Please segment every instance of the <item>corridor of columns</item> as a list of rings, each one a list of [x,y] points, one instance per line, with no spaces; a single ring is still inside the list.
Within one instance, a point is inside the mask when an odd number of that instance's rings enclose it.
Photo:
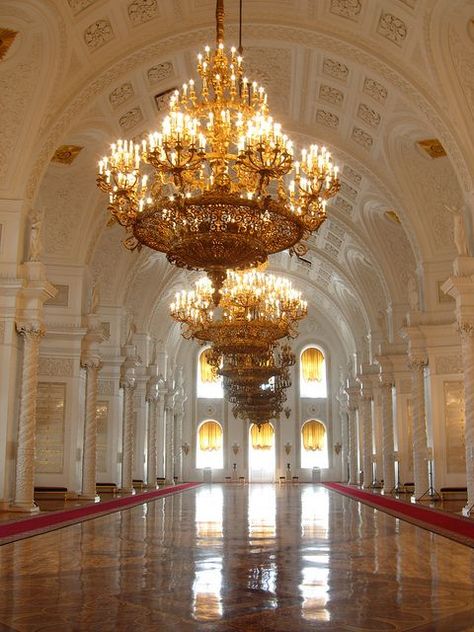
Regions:
[[[358,631],[466,632],[474,629],[473,581],[474,577],[474,550],[409,524],[316,485],[205,485],[130,509],[0,547],[0,630],[26,632],[149,630],[164,632],[213,631],[303,632],[307,630]]]

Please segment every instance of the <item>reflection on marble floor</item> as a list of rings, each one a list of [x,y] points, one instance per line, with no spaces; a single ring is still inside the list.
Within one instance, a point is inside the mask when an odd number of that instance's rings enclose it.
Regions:
[[[257,484],[245,486],[204,486],[131,509],[0,547],[0,631],[91,631],[142,630],[187,632],[193,630],[229,632],[276,631],[284,632],[314,630],[450,632],[474,630],[474,550],[418,528],[316,485],[280,486]]]

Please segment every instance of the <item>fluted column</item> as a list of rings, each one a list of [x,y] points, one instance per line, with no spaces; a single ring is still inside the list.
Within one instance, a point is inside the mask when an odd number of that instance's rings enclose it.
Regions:
[[[149,398],[147,394],[148,409],[147,422],[147,487],[152,488],[156,488],[157,470],[157,444],[156,440],[157,436],[157,424],[158,404],[156,398]]]
[[[180,482],[182,481],[183,459],[183,451],[182,447],[183,439],[183,425],[185,410],[185,403],[187,399],[184,386],[183,368],[179,366],[177,380],[177,391],[175,401],[175,432],[174,443],[175,465],[175,474]]]
[[[349,484],[356,485],[358,484],[358,452],[357,429],[357,408],[353,405],[349,405],[348,412],[349,418],[348,429],[349,451]]]
[[[373,477],[372,456],[373,449],[372,428],[372,413],[371,398],[367,396],[361,396],[359,404],[360,422],[360,430],[362,434],[362,468],[364,473],[363,482],[363,487],[367,488],[371,487]]]
[[[12,509],[33,513],[39,511],[34,501],[35,445],[36,423],[36,407],[38,380],[38,365],[40,341],[45,332],[39,323],[25,323],[17,327],[18,332],[22,337],[24,342],[20,397],[20,410],[18,430],[15,489],[14,498]]]
[[[133,399],[134,391],[136,387],[135,377],[126,376],[122,379],[121,386],[123,390],[123,414],[122,447],[122,478],[121,485],[122,491],[131,493],[134,491],[133,486],[133,467],[134,447],[133,424]]]
[[[465,412],[465,430],[466,464],[467,492],[468,497],[466,506],[463,511],[464,516],[472,515],[474,511],[474,322],[463,321],[458,324],[462,342],[462,353],[464,372],[464,390]]]
[[[427,452],[427,437],[425,413],[424,370],[426,363],[424,359],[415,357],[410,359],[409,365],[412,372],[412,389],[413,411],[413,442],[415,498],[420,498],[428,489],[429,484],[428,479]]]
[[[170,388],[165,400],[165,474],[166,484],[170,485],[174,484],[174,432],[175,428],[174,409],[174,391]]]
[[[385,493],[390,493],[395,486],[394,445],[393,411],[392,390],[392,381],[382,375],[380,387],[382,396],[382,445],[383,467],[383,489]]]
[[[96,357],[82,359],[81,365],[86,371],[86,398],[85,411],[84,434],[83,456],[82,485],[81,498],[95,500],[100,500],[96,493],[97,435],[97,404],[98,374],[100,367],[100,360]]]

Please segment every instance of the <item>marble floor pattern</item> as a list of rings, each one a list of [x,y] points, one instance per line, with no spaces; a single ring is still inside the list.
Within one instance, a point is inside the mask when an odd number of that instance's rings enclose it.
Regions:
[[[320,486],[256,484],[252,485],[208,485],[157,500],[150,503],[0,547],[0,631],[156,631],[251,632],[256,631],[303,632],[307,630],[358,631],[474,632],[474,550],[399,520]]]

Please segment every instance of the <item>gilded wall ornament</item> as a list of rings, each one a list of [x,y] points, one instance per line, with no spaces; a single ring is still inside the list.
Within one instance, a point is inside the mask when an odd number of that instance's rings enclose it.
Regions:
[[[50,162],[54,162],[66,165],[72,164],[84,147],[76,145],[61,145],[56,149]]]

